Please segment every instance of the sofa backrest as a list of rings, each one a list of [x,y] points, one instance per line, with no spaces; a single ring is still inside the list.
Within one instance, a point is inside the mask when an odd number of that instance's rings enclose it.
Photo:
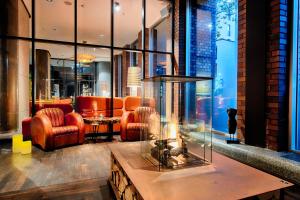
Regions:
[[[94,112],[101,113],[105,115],[103,116],[108,116],[110,112],[111,106],[111,98],[104,97],[90,96],[81,96],[77,97],[77,110],[80,114],[88,116],[92,116]],[[121,98],[115,97],[117,98],[113,98],[113,110],[114,116],[122,116],[123,101],[122,98]]]
[[[73,108],[72,103],[69,99],[65,100],[58,100],[51,102],[42,102],[38,101],[35,103],[35,107],[36,111],[38,111],[45,108],[59,108],[63,111],[65,115],[69,113],[73,112]],[[30,111],[30,115],[31,113],[32,101],[29,105]]]
[[[150,107],[155,108],[155,99],[151,98],[146,98],[142,99],[141,97],[133,96],[128,96],[124,98],[124,108],[123,106],[124,111],[134,111],[139,107],[143,106],[144,107]]]
[[[141,101],[142,101],[141,97],[138,97],[128,96],[124,98],[124,108],[123,106],[124,111],[133,111],[137,108],[141,106]]]
[[[64,124],[64,113],[61,109],[57,108],[47,108],[43,109],[37,112],[36,115],[38,115],[45,114],[50,120],[53,127],[57,127],[65,125]]]

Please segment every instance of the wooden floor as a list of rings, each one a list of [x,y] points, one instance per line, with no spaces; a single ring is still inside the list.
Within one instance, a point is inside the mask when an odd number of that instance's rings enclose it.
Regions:
[[[12,154],[10,144],[0,144],[0,199],[19,199],[20,195],[25,199],[107,199],[111,199],[108,187],[106,182],[109,175],[110,165],[110,152],[106,143],[87,144],[60,149],[52,152],[46,152],[34,147],[31,155]]]

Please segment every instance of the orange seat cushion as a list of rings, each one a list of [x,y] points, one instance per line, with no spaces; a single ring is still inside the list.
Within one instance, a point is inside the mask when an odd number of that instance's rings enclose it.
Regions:
[[[76,132],[79,130],[77,126],[62,126],[60,127],[53,127],[53,134],[55,135],[59,135],[71,133]]]

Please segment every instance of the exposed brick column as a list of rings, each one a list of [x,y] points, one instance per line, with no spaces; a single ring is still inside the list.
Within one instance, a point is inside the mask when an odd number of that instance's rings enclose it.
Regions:
[[[265,118],[266,122],[265,139],[266,147],[273,150],[287,150],[288,146],[288,66],[287,51],[288,19],[287,0],[272,0],[268,1],[264,1],[267,7],[267,17],[266,21],[267,25],[266,36],[266,63],[265,67],[266,71],[265,75],[266,79],[265,86]],[[251,0],[239,0],[239,30],[238,53],[238,94],[237,99],[238,117],[238,137],[243,140],[247,134],[252,134],[250,133],[246,133],[246,114],[247,106],[246,99],[247,75],[247,62],[246,57],[247,41],[249,30],[247,30],[247,1]]]
[[[174,42],[175,50],[174,48],[175,63],[174,65],[176,73],[180,74],[181,75],[185,75],[186,63],[186,12],[186,1],[184,0],[175,0],[175,20],[174,24],[175,28],[175,35]]]
[[[266,92],[267,101],[266,108],[266,144],[268,148],[275,150],[287,150],[288,146],[288,78],[287,65],[288,67],[287,58],[287,41],[288,23],[287,25],[288,11],[287,0],[271,0],[268,6],[269,13],[268,20],[267,47]]]
[[[186,0],[175,0],[175,13],[174,26],[175,30],[174,43],[174,58],[175,56],[174,62],[175,74],[185,75],[186,69],[186,16]],[[185,105],[184,107],[185,102],[184,95],[179,96],[181,95],[179,94],[184,94],[184,88],[182,85],[180,89],[180,86],[176,84],[174,86],[174,96],[179,98],[174,98],[174,112],[179,116],[184,116],[184,111]],[[179,107],[179,103],[180,101],[181,105]],[[183,119],[179,119],[180,121]],[[178,92],[181,91],[181,93]]]
[[[238,7],[239,12],[238,17],[238,78],[237,89],[238,87],[237,96],[237,111],[238,109],[237,118],[238,125],[237,128],[238,138],[244,141],[245,137],[245,114],[246,106],[245,102],[246,98],[246,32],[247,34],[246,27],[246,6],[247,0],[239,0],[238,3]]]

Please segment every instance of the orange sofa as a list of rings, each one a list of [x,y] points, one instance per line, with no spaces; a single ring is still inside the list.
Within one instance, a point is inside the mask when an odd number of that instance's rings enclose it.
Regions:
[[[59,108],[63,111],[65,115],[69,113],[73,112],[72,100],[70,99],[64,99],[62,100],[56,100],[51,102],[49,101],[37,101],[35,105],[36,111],[37,112],[40,110],[47,108]],[[22,130],[23,138],[26,140],[31,138],[31,123],[32,119],[33,118],[29,117],[22,120]],[[30,111],[31,113],[31,108],[32,106],[30,101],[29,109],[30,107]]]
[[[109,117],[111,114],[111,98],[92,96],[78,96],[76,100],[76,105],[77,103],[76,109],[79,114],[84,118],[89,117],[97,117],[101,115],[101,114],[105,117]],[[113,116],[116,117],[122,117],[123,113],[123,99],[121,98],[115,97],[117,98],[113,98]],[[101,125],[98,130],[101,133],[107,133],[108,131],[108,126],[106,125]],[[113,131],[116,132],[120,132],[120,123],[117,123],[113,125]],[[91,133],[93,128],[89,125],[85,124],[85,133]]]
[[[64,113],[61,109],[57,108],[47,108],[39,111],[36,114],[32,119],[31,126],[31,132],[32,140],[33,144],[40,146],[43,150],[54,150],[54,149],[70,145],[79,144],[84,144],[84,123],[82,117],[78,114],[73,112],[66,115]]]
[[[143,103],[141,97],[133,97],[129,96],[129,97],[124,98],[124,112],[121,119],[121,137],[122,141],[136,141],[140,140],[140,134],[142,130],[142,129],[147,128],[147,124],[141,123],[146,120],[147,120],[154,111],[155,113],[155,103],[154,99],[144,99]]]

